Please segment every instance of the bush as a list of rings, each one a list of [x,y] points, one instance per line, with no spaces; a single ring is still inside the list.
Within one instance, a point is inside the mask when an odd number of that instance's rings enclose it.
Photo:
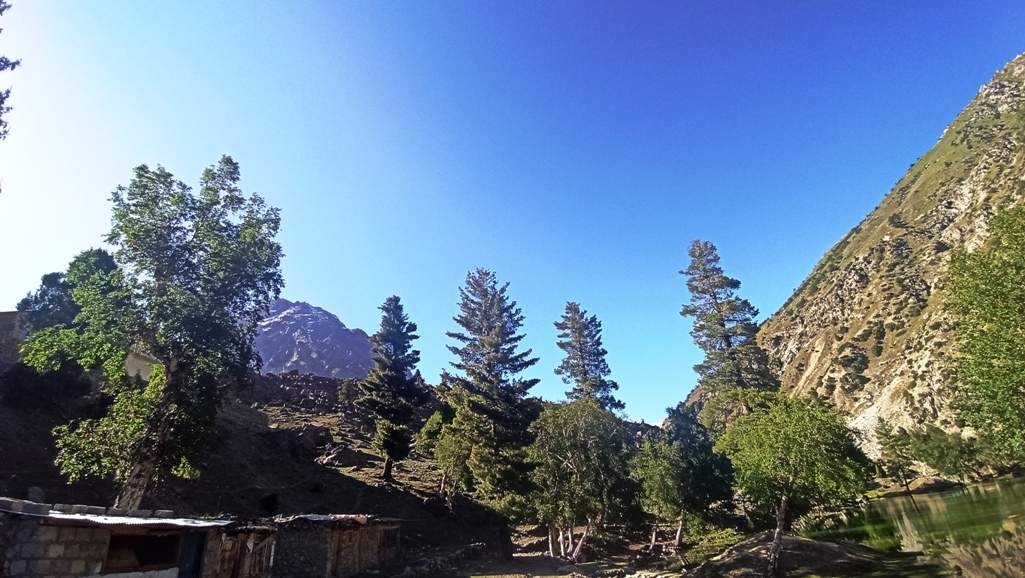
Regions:
[[[0,400],[9,407],[23,409],[49,407],[62,404],[88,394],[92,385],[76,363],[65,363],[58,370],[41,373],[22,363],[17,363],[8,369],[0,378]]]

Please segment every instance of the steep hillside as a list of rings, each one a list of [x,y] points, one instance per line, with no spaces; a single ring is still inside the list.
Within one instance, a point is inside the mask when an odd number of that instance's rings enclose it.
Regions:
[[[355,407],[352,382],[294,373],[280,376],[262,376],[252,387],[228,396],[218,417],[216,443],[200,462],[200,476],[193,480],[173,480],[155,489],[144,499],[144,508],[167,508],[186,514],[226,513],[244,517],[261,517],[276,514],[319,513],[366,513],[403,519],[405,546],[453,547],[483,540],[501,546],[500,521],[494,514],[466,499],[457,498],[451,511],[434,496],[440,478],[435,464],[418,453],[395,465],[393,484],[379,481],[383,460],[369,447],[373,429],[362,412]],[[115,489],[108,480],[85,479],[70,484],[57,472],[52,430],[57,425],[96,414],[102,402],[89,396],[55,395],[45,399],[35,396],[33,406],[13,406],[0,398],[0,495],[23,498],[34,495],[52,503],[111,504]]]
[[[759,337],[788,391],[816,394],[853,413],[856,427],[870,433],[879,418],[896,424],[936,423],[951,429],[954,425],[949,406],[949,384],[942,359],[948,352],[948,320],[942,309],[942,290],[953,248],[977,248],[986,238],[990,219],[1003,207],[1019,202],[1025,189],[1025,55],[1020,56],[995,75],[945,131],[935,146],[914,164],[878,207],[825,255],[785,305],[762,326]]]
[[[373,364],[373,355],[368,335],[360,329],[349,329],[333,314],[323,309],[304,302],[292,302],[281,298],[273,302],[269,317],[260,322],[254,346],[263,359],[263,373],[286,373],[292,371],[342,379],[362,378],[366,376]]]

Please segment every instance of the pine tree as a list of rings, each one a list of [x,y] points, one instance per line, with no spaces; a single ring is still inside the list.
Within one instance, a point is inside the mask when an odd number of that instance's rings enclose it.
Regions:
[[[694,367],[699,377],[698,388],[701,393],[701,404],[720,396],[725,400],[732,391],[748,389],[769,390],[778,389],[778,383],[769,368],[767,355],[755,341],[757,309],[737,294],[740,284],[739,280],[726,276],[719,263],[719,256],[715,245],[704,241],[694,241],[689,249],[690,265],[680,273],[687,278],[687,287],[691,295],[690,303],[682,307],[681,315],[694,319],[691,334],[699,348],[704,352],[704,360]],[[701,421],[717,435],[734,413],[747,413],[743,408],[725,407],[720,403],[708,407],[702,412]]]
[[[572,384],[572,388],[566,393],[568,399],[573,400],[588,398],[596,400],[606,410],[623,410],[624,404],[613,396],[613,392],[618,389],[619,385],[608,377],[611,372],[605,358],[607,353],[602,344],[602,324],[596,315],[589,315],[575,302],[568,302],[561,320],[553,324],[559,332],[557,346],[566,353],[564,359],[555,370],[556,374],[562,376],[564,383]]]
[[[414,334],[418,327],[409,320],[398,296],[390,296],[381,307],[382,315],[380,328],[371,338],[375,355],[374,368],[360,384],[360,396],[357,400],[357,404],[371,413],[375,421],[374,448],[386,456],[382,479],[391,480],[394,462],[407,458],[412,438],[411,428],[415,415],[415,406],[423,400],[425,389],[416,367],[421,354],[410,345],[420,336]]]
[[[446,475],[451,473],[453,486],[470,485],[482,500],[506,512],[515,512],[528,484],[524,462],[524,449],[531,439],[527,428],[540,411],[540,403],[525,396],[539,380],[521,378],[520,374],[537,362],[530,349],[518,350],[524,335],[519,332],[524,318],[519,307],[508,295],[508,283],[500,285],[493,271],[478,268],[467,275],[465,286],[460,289],[459,313],[454,319],[462,330],[446,334],[457,343],[447,347],[457,358],[451,365],[460,373],[456,375],[443,374],[442,381],[452,386],[443,399],[453,409],[454,417],[444,428],[438,443],[439,461]]]

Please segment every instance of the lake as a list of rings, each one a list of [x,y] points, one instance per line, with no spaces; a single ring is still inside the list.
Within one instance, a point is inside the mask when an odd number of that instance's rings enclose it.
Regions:
[[[967,578],[1025,578],[1025,479],[1013,479],[973,485],[966,488],[922,495],[886,498],[873,501],[862,510],[832,524],[828,527],[803,532],[806,536],[818,539],[855,541],[882,550],[913,552],[923,552],[927,561],[936,566],[928,571],[919,570],[906,576],[959,576]]]

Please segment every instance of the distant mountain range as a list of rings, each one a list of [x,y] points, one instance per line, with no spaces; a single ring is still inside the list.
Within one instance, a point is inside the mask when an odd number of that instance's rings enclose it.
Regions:
[[[254,347],[263,359],[263,373],[286,373],[291,371],[344,379],[361,379],[367,375],[373,364],[374,355],[368,335],[362,329],[349,329],[333,314],[323,309],[304,302],[294,302],[279,298],[272,304],[269,316],[259,323]]]

